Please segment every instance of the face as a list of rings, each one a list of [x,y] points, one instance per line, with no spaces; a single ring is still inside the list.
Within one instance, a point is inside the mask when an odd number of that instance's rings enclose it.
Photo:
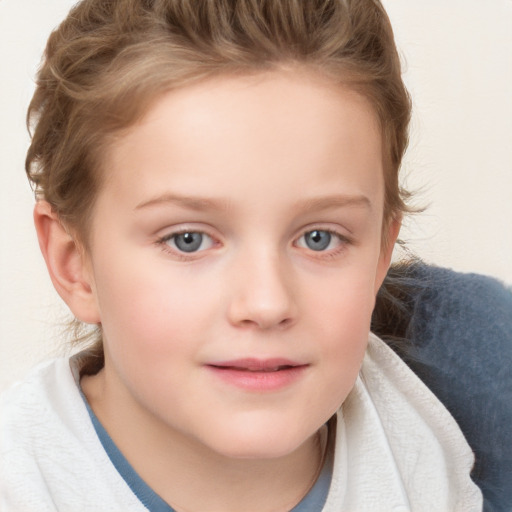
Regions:
[[[117,408],[132,412],[171,437],[176,435],[230,457],[273,457],[289,453],[310,437],[340,406],[354,384],[365,350],[375,296],[387,269],[389,255],[381,250],[384,189],[380,133],[370,107],[361,96],[305,72],[283,71],[256,76],[217,78],[165,94],[152,107],[143,120],[116,142],[106,159],[104,169],[109,171],[95,205],[88,258],[89,276],[99,321],[103,326],[105,349],[104,379]]]

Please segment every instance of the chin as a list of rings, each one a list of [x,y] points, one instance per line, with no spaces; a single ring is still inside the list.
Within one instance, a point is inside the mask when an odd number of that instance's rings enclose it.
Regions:
[[[288,426],[280,428],[275,425],[251,425],[244,429],[236,428],[225,429],[216,436],[212,437],[213,432],[210,431],[210,439],[205,444],[209,445],[212,450],[223,456],[233,459],[273,459],[287,456],[296,450],[315,434],[322,424],[315,428],[299,431],[293,429]]]
[[[302,440],[302,442],[297,445],[287,443],[283,445],[283,442],[269,444],[269,442],[248,444],[249,443],[237,443],[223,449],[220,447],[218,453],[223,456],[230,459],[249,460],[263,460],[276,459],[288,456],[300,447],[306,440]]]

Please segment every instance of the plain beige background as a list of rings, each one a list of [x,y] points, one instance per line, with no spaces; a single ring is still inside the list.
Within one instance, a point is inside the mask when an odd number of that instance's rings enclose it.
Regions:
[[[427,261],[459,270],[487,273],[512,284],[512,4],[512,0],[385,0],[405,64],[405,78],[414,100],[414,113],[410,148],[405,161],[406,181],[408,187],[422,191],[415,197],[418,204],[429,205],[427,212],[407,221],[402,236],[413,250]],[[67,314],[52,288],[37,246],[31,216],[33,197],[24,173],[24,156],[29,142],[23,119],[33,87],[33,77],[49,31],[62,19],[73,2],[69,0],[0,0],[0,195],[0,389],[23,375],[39,360],[62,351],[61,325]]]

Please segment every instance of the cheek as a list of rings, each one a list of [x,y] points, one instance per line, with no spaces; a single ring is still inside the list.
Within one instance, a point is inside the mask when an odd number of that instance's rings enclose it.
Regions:
[[[355,382],[366,349],[374,300],[373,285],[373,280],[368,277],[368,272],[362,273],[351,272],[338,280],[333,279],[325,293],[317,292],[312,296],[311,309],[316,325],[316,337],[323,361],[325,372],[325,387],[323,396],[331,397],[330,406],[333,410],[337,409],[346,397]]]
[[[192,279],[169,275],[169,270],[156,265],[135,265],[130,266],[126,265],[104,265],[108,272],[97,271],[98,280],[97,295],[105,340],[111,346],[122,345],[125,355],[129,349],[134,357],[141,357],[145,359],[157,358],[165,352],[175,352],[184,346],[176,341],[185,338],[189,341],[198,333],[194,330],[199,327],[199,313],[208,314],[207,300],[201,292],[201,287]]]
[[[198,319],[197,302],[197,292],[194,288],[172,286],[162,279],[155,276],[161,273],[145,272],[132,273],[130,280],[118,275],[110,275],[99,294],[105,320],[102,324],[104,336],[105,350],[110,367],[138,399],[141,403],[157,412],[168,400],[173,398],[177,381],[182,388],[187,381],[187,376],[195,369],[194,361],[205,334]]]
[[[339,338],[349,341],[351,336],[358,340],[363,333],[366,339],[369,330],[371,315],[374,307],[375,295],[374,289],[375,285],[374,274],[366,268],[359,271],[349,268],[332,274],[329,278],[323,280],[324,286],[310,287],[309,308],[312,318],[317,318],[322,328],[326,330],[329,337],[334,339]]]

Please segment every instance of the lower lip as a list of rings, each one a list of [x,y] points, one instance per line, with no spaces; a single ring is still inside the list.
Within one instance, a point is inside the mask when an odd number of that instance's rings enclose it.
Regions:
[[[287,387],[300,379],[305,373],[308,365],[303,365],[290,368],[270,372],[258,371],[241,370],[230,368],[225,368],[213,366],[207,366],[208,370],[213,373],[216,377],[229,384],[244,390],[257,392],[276,391]]]

